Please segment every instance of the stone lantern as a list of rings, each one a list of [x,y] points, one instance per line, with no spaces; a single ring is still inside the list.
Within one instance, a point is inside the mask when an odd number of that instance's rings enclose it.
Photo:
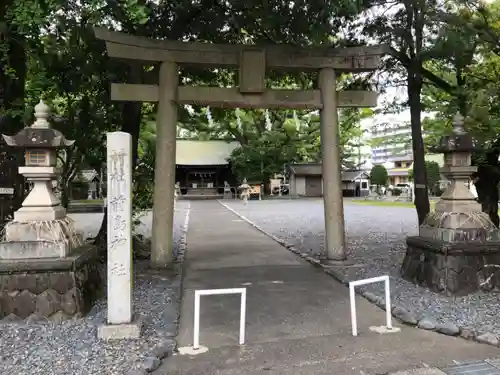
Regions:
[[[33,183],[32,189],[22,204],[21,208],[14,213],[14,220],[5,226],[5,242],[0,244],[0,259],[30,258],[65,257],[75,248],[82,245],[82,240],[76,232],[72,221],[66,215],[66,211],[53,191],[52,181],[58,177],[60,172],[56,165],[57,157],[57,152],[59,148],[71,146],[74,142],[66,139],[60,131],[52,129],[48,119],[51,109],[41,100],[35,107],[35,121],[30,127],[26,127],[14,136],[3,135],[5,142],[12,147],[21,147],[25,149],[25,166],[19,168],[19,173]]]
[[[444,154],[444,166],[440,172],[450,181],[449,185],[437,203],[434,211],[430,212],[419,229],[419,236],[407,237],[407,250],[401,271],[404,278],[437,292],[443,292],[450,295],[463,295],[475,292],[481,288],[491,288],[500,286],[500,274],[497,269],[500,264],[500,231],[493,223],[487,214],[482,212],[481,206],[475,199],[468,187],[468,181],[477,168],[471,165],[471,157],[474,150],[473,137],[464,130],[464,118],[458,113],[453,120],[453,134],[443,137],[436,151]]]
[[[56,165],[57,159],[57,149],[73,145],[74,141],[67,140],[61,132],[52,128],[48,120],[51,109],[41,100],[35,107],[35,121],[31,127],[26,127],[14,136],[2,135],[8,146],[25,148],[25,166],[19,168],[19,173],[25,176],[28,180],[33,182],[33,188],[22,204],[22,208],[15,212],[14,221],[22,222],[31,221],[46,221],[63,219],[66,215],[65,209],[60,204],[59,200],[54,193],[52,183],[59,176],[60,172]]]
[[[48,319],[58,321],[69,317],[80,316],[88,312],[99,296],[102,284],[100,273],[101,264],[98,250],[93,246],[84,244],[80,235],[76,232],[73,221],[66,216],[66,212],[53,192],[52,181],[60,175],[56,163],[56,154],[58,149],[72,145],[74,141],[67,140],[59,131],[52,129],[48,120],[49,108],[42,100],[35,108],[36,121],[13,136],[3,136],[8,146],[25,148],[25,166],[19,168],[19,172],[33,182],[33,188],[18,211],[14,212],[14,219],[5,226],[4,240],[0,244],[0,321],[14,321],[26,319],[32,321]]]

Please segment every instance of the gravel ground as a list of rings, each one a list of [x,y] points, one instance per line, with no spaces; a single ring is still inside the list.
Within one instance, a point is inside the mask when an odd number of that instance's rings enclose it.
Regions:
[[[497,317],[500,310],[500,296],[498,292],[483,293],[479,292],[466,297],[447,297],[429,291],[404,280],[400,277],[399,272],[405,253],[405,236],[417,234],[417,217],[414,208],[371,206],[345,202],[345,218],[349,258],[355,261],[355,266],[339,268],[350,281],[384,275],[391,275],[391,291],[393,303],[413,313],[417,319],[424,318],[431,318],[439,322],[452,322],[460,326],[473,327],[478,332],[490,332],[500,335],[500,321]],[[324,224],[322,200],[297,200],[250,201],[246,208],[241,202],[225,200],[224,203],[273,235],[287,241],[302,251],[316,256],[324,248]],[[383,283],[377,283],[361,288],[383,297]]]
[[[174,339],[176,335],[178,314],[178,277],[163,276],[161,272],[147,270],[147,262],[138,262],[135,266],[134,304],[135,314],[141,317],[143,324],[143,333],[141,339],[108,343],[97,340],[97,327],[105,322],[106,314],[106,302],[100,301],[87,317],[57,324],[53,323],[33,324],[1,324],[0,329],[0,374],[29,375],[122,375],[133,367],[139,366],[144,359],[151,356],[152,350],[157,346],[175,346]],[[102,214],[76,214],[70,215],[76,222],[77,230],[85,232],[89,237],[96,234],[102,221]],[[183,232],[185,217],[189,207],[189,202],[179,202],[174,222],[174,234],[175,250],[178,251]],[[151,231],[151,212],[142,218],[142,224],[138,231],[146,235]]]

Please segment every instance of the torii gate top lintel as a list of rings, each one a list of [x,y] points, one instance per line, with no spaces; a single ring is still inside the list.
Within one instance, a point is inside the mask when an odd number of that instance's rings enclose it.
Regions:
[[[94,28],[96,38],[106,42],[107,52],[109,57],[148,62],[172,61],[181,64],[223,67],[239,67],[245,59],[250,63],[264,63],[266,68],[272,69],[305,71],[326,68],[333,68],[340,72],[357,72],[372,71],[378,68],[380,64],[381,56],[387,54],[389,50],[387,45],[363,46],[339,48],[323,47],[300,47],[288,45],[269,45],[265,46],[241,44],[216,44],[196,42],[185,42],[166,40],[160,40],[126,34],[101,28]]]
[[[196,65],[204,67],[235,67],[239,69],[238,87],[227,88],[221,87],[198,87],[181,85],[177,87],[178,82],[164,83],[176,85],[175,101],[179,104],[195,104],[214,107],[319,109],[323,108],[320,90],[305,90],[271,89],[266,86],[266,74],[268,70],[291,71],[319,71],[332,68],[335,72],[361,72],[372,71],[378,68],[382,55],[388,52],[387,46],[382,45],[336,49],[325,47],[313,47],[303,48],[279,45],[268,46],[200,43],[158,40],[135,36],[99,28],[94,28],[95,34],[98,39],[105,41],[108,57],[136,61],[146,64],[155,63],[181,65]],[[157,77],[159,84],[121,84],[113,83],[111,87],[111,96],[113,100],[124,101],[136,101],[159,102],[161,81]],[[377,105],[377,93],[370,91],[338,91],[336,107],[372,107]]]

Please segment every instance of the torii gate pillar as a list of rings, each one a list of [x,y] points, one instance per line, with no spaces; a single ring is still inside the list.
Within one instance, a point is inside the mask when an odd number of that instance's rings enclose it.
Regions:
[[[153,218],[151,258],[151,267],[162,268],[171,265],[173,256],[173,239],[172,232],[174,216],[174,204],[176,148],[176,135],[178,108],[176,100],[179,79],[178,74],[178,65],[171,61],[163,61],[160,66],[157,120],[156,153]]]
[[[320,130],[321,140],[322,168],[324,207],[325,231],[325,247],[322,257],[328,260],[341,261],[346,259],[345,244],[343,198],[342,190],[341,173],[339,131],[336,89],[336,74],[333,68],[325,68],[320,70],[319,77],[319,86],[323,106],[320,112],[320,120],[321,126]]]

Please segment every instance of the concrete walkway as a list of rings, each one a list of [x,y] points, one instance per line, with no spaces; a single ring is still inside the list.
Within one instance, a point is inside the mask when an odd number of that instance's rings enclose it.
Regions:
[[[238,346],[239,296],[202,296],[201,311],[201,344],[209,348],[209,352],[195,356],[177,355],[167,360],[154,374],[192,375],[301,374],[322,375],[381,374],[413,367],[444,367],[456,360],[471,360],[499,356],[499,349],[401,325],[401,332],[381,335],[370,331],[368,327],[384,325],[385,313],[361,297],[357,298],[359,336],[351,336],[348,289],[322,271],[310,265],[246,223],[215,201],[192,201],[187,243],[188,247],[181,314],[181,326],[178,339],[180,347],[192,346],[194,290],[201,289],[246,287],[248,295],[247,310],[247,340],[244,346]]]

